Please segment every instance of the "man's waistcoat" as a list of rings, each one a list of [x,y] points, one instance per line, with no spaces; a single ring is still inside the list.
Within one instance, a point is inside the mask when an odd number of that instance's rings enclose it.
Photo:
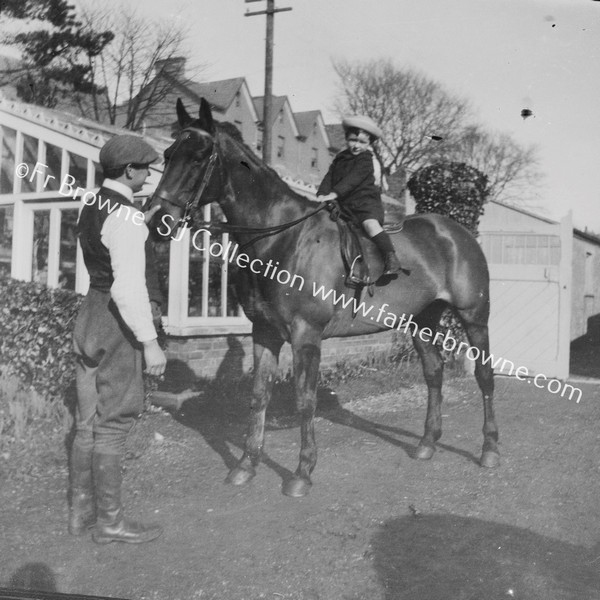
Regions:
[[[102,186],[96,194],[96,201],[92,204],[84,206],[81,212],[77,229],[85,264],[89,274],[91,288],[105,292],[109,292],[114,280],[109,251],[101,241],[101,231],[105,221],[112,212],[130,210],[128,218],[132,218],[134,213],[137,209],[127,198],[115,191]],[[150,299],[162,304],[162,295],[159,288],[156,264],[150,239],[148,238],[145,245],[146,255],[146,281]]]

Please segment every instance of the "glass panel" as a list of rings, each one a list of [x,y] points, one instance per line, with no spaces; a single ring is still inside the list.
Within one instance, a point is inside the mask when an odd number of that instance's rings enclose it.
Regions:
[[[0,192],[5,194],[13,192],[13,188],[15,165],[16,135],[16,131],[6,127],[2,127],[2,152],[0,162]]]
[[[23,162],[28,165],[30,169],[30,173],[32,173],[37,162],[38,154],[38,139],[28,135],[23,135]],[[29,175],[27,177],[21,180],[21,192],[31,192],[36,190],[36,178]]]
[[[550,257],[549,264],[556,265],[560,265],[560,253],[561,249],[560,244],[560,238],[556,236],[551,236],[549,242],[550,240]]]
[[[52,144],[46,144],[46,153],[45,164],[47,168],[45,175],[50,175],[54,178],[45,177],[45,182],[44,191],[55,191],[59,190],[61,182],[61,173],[62,149]]]
[[[94,172],[94,187],[100,187],[104,178],[103,175],[103,171],[101,166],[99,163],[93,162],[95,174]]]
[[[34,211],[34,234],[32,260],[32,281],[40,283],[47,284],[48,278],[48,244],[50,217],[50,210],[42,210],[40,211]]]
[[[238,315],[238,305],[233,285],[229,283],[232,279],[231,274],[234,268],[232,264],[228,263],[228,273],[223,274],[223,257],[226,251],[230,253],[233,245],[223,244],[222,235],[211,234],[200,232],[190,237],[190,251],[188,305],[188,316],[218,317]],[[225,311],[222,301],[222,283],[224,274],[228,280],[226,284],[227,306]],[[203,298],[206,289],[207,296]]]
[[[0,275],[10,276],[11,269],[12,245],[13,222],[14,206],[0,206]]]
[[[86,188],[87,176],[87,159],[81,156],[69,152],[69,169],[68,173],[74,178],[75,182],[73,185],[74,188],[78,187]]]
[[[79,211],[76,207],[75,209],[61,209],[60,243],[59,266],[59,272],[58,287],[75,290],[76,264],[77,236],[76,229]]]

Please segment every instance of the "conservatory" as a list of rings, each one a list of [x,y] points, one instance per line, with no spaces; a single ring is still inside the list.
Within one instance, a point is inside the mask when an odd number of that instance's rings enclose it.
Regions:
[[[98,160],[99,150],[108,139],[123,131],[65,113],[12,101],[0,99],[0,140],[2,151],[0,159],[0,273],[20,280],[37,282],[53,287],[63,287],[85,295],[89,284],[88,278],[76,237],[76,225],[84,192],[98,188],[103,177]],[[166,332],[178,336],[195,335],[211,331],[222,333],[248,333],[249,325],[239,306],[230,282],[232,265],[197,248],[208,247],[207,242],[192,244],[187,230],[184,235],[168,243],[161,243],[156,246],[161,278],[168,304],[164,312]],[[157,184],[162,170],[162,164],[151,165],[150,181],[136,198],[142,203]],[[172,141],[168,138],[145,137],[160,154]],[[210,241],[228,245],[228,233],[213,235]],[[206,206],[205,219],[209,220],[215,208]]]

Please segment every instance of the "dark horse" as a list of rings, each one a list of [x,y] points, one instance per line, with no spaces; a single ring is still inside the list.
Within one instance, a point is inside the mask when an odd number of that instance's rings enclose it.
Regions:
[[[320,205],[295,193],[243,143],[236,129],[228,123],[214,123],[209,105],[203,99],[198,120],[189,116],[180,101],[176,106],[181,129],[174,144],[165,151],[166,166],[151,203],[163,208],[156,216],[160,233],[170,233],[183,216],[201,214],[197,207],[217,200],[237,241],[245,251],[240,255],[238,289],[240,303],[252,324],[255,372],[250,416],[244,454],[226,480],[238,486],[251,479],[260,460],[264,439],[265,414],[277,374],[279,352],[284,342],[291,342],[296,403],[301,417],[301,445],[299,465],[294,477],[282,485],[285,495],[304,496],[312,485],[310,477],[317,460],[314,425],[321,343],[324,338],[362,335],[384,331],[401,324],[410,332],[421,361],[428,390],[428,406],[424,432],[414,457],[429,460],[441,435],[441,414],[443,361],[432,339],[444,308],[451,307],[462,322],[475,356],[488,355],[489,278],[486,261],[476,240],[460,224],[433,214],[408,217],[401,232],[392,236],[397,252],[410,272],[375,288],[373,297],[365,296],[363,308],[353,308],[351,291],[345,285],[345,268],[341,257],[339,231],[327,211],[316,211]],[[493,373],[489,362],[476,360],[475,375],[483,396],[484,414],[482,465],[490,468],[499,464],[498,437],[493,408]],[[379,254],[372,242],[363,241],[371,273],[378,276],[383,271]],[[276,226],[298,222],[279,233]],[[264,266],[269,264],[274,268],[268,273]]]

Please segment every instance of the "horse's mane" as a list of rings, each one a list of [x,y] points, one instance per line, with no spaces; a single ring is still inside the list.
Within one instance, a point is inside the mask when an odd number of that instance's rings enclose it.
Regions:
[[[216,130],[224,133],[233,141],[235,146],[243,155],[246,162],[255,169],[281,186],[285,188],[287,192],[296,198],[306,200],[305,197],[291,189],[281,178],[277,172],[258,157],[255,153],[244,141],[240,131],[235,124],[225,121],[215,122]]]

